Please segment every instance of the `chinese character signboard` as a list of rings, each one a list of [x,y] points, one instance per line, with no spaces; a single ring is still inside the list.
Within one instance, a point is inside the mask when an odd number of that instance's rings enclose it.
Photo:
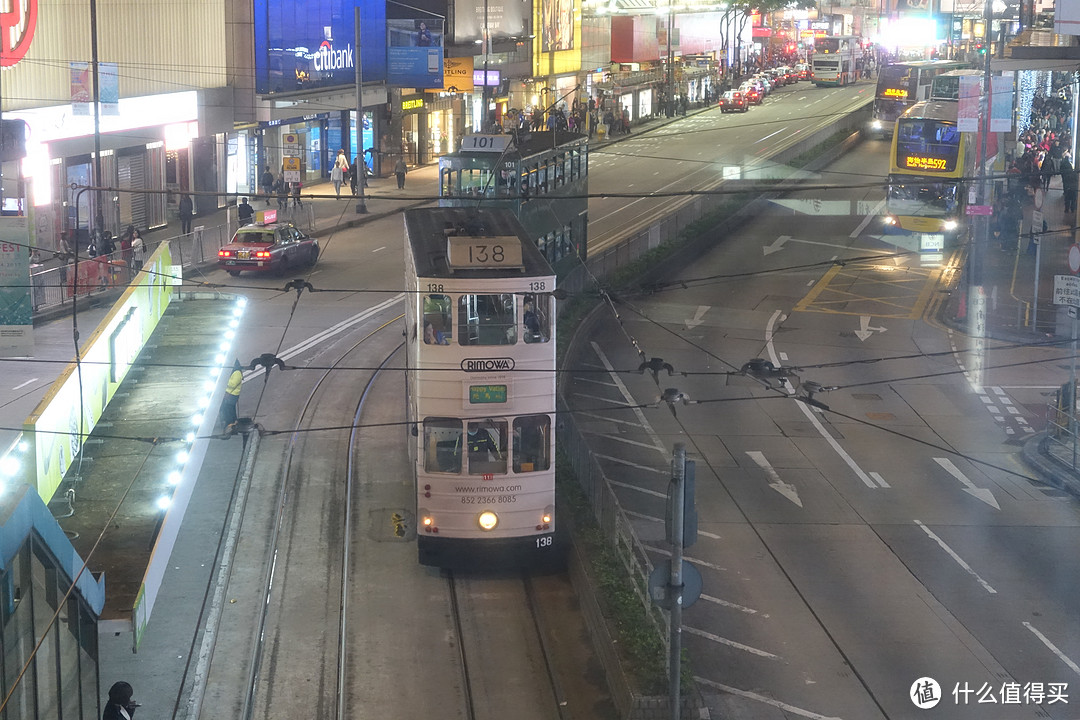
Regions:
[[[1080,276],[1068,275],[1054,275],[1053,303],[1056,305],[1067,305],[1075,307],[1080,307]]]

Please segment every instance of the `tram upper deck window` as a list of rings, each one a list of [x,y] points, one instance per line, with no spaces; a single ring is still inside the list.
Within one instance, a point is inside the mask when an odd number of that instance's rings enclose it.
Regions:
[[[461,460],[462,424],[460,419],[451,418],[427,417],[424,421],[424,449],[423,453],[425,472],[461,473]]]
[[[540,471],[550,469],[550,419],[548,415],[534,415],[515,418],[513,424],[514,452],[513,469],[516,473]]]
[[[505,474],[507,470],[506,450],[507,446],[507,421],[485,420],[477,422],[468,422],[468,432],[466,438],[469,457],[468,473],[472,475],[495,474]]]
[[[423,314],[424,342],[428,344],[449,345],[453,335],[452,300],[448,295],[435,294],[423,297]]]
[[[495,180],[491,177],[492,173],[490,168],[473,168],[471,169],[463,169],[461,173],[461,184],[460,193],[466,195],[489,195],[494,193],[495,185]]]
[[[550,337],[551,296],[547,294],[538,295],[526,294],[523,298],[523,338],[526,343],[532,343],[547,342]]]
[[[458,328],[459,332],[459,344],[464,345],[514,345],[517,338],[517,323],[515,311],[514,294],[491,294],[489,295],[462,295],[459,302]]]

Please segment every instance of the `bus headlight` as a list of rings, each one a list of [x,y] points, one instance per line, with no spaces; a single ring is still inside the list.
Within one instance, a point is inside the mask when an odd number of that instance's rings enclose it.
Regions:
[[[493,530],[498,524],[498,515],[491,510],[485,511],[480,514],[477,521],[481,529],[487,531]]]
[[[882,218],[884,225],[896,225],[896,218],[890,215],[886,215]]]
[[[951,219],[944,221],[943,227],[946,231],[950,231],[955,230],[958,226],[958,221]]]

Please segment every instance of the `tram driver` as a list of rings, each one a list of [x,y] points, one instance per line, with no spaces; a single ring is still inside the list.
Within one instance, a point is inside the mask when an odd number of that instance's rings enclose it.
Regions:
[[[487,423],[481,422],[469,422],[467,431],[466,444],[468,450],[469,474],[477,474],[489,472],[505,472],[506,459],[501,449],[497,435],[498,431]]]

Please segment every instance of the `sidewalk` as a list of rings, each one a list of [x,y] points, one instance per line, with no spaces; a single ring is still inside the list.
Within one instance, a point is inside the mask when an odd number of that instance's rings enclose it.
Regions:
[[[1029,196],[1023,205],[1022,235],[1005,250],[992,238],[983,246],[983,286],[985,290],[985,337],[1011,343],[1036,343],[1071,337],[1072,320],[1067,317],[1066,307],[1053,305],[1054,275],[1069,275],[1067,256],[1069,248],[1074,242],[1075,215],[1065,215],[1060,177],[1055,177],[1041,201],[1041,208],[1036,206],[1037,198]],[[1071,450],[1067,446],[1052,439],[1048,430],[1029,437],[1023,448],[1023,457],[1048,483],[1080,498],[1080,471],[1073,467]],[[971,334],[969,298],[963,297],[965,280],[953,284],[940,318],[946,325],[963,334]],[[1039,228],[1031,235],[1033,215],[1040,211],[1047,226],[1046,233]],[[964,275],[970,272],[967,262],[969,251],[965,250],[958,268],[964,268]]]

